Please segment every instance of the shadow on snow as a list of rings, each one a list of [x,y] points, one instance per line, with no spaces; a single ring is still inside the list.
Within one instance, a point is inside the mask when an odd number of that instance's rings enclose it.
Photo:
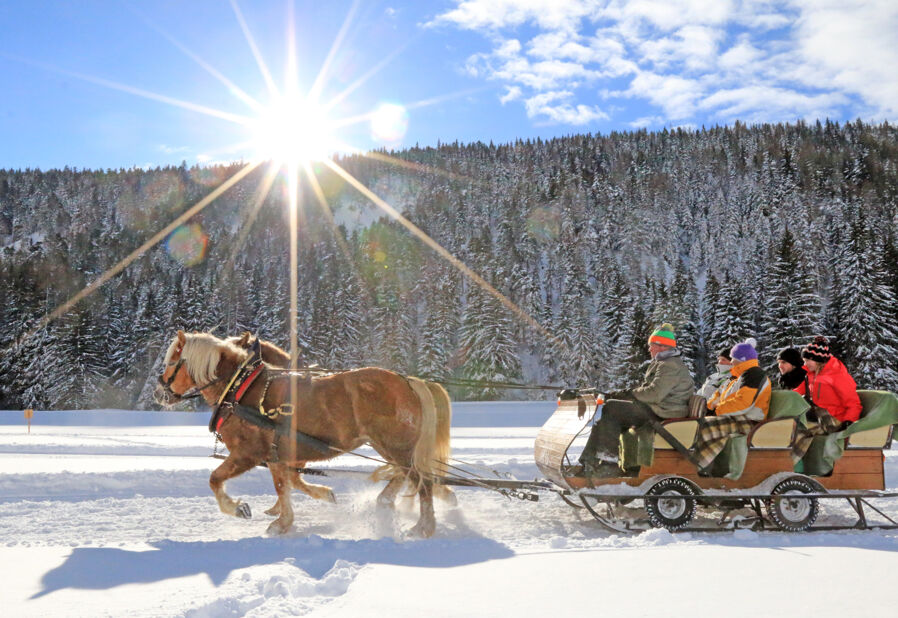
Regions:
[[[62,565],[46,573],[42,579],[42,589],[30,598],[38,598],[65,588],[103,590],[126,584],[149,583],[205,573],[217,587],[235,570],[255,566],[288,562],[317,579],[322,578],[340,560],[361,564],[387,564],[401,566],[433,568],[447,568],[512,557],[514,552],[501,543],[485,538],[463,539],[436,539],[406,542],[398,542],[392,539],[338,540],[313,535],[305,538],[286,539],[266,538],[243,539],[238,541],[186,542],[163,541],[151,544],[155,549],[144,551],[125,550],[116,548],[76,548]]]

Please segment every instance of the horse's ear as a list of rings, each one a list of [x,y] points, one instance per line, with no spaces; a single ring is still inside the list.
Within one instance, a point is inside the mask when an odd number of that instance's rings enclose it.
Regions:
[[[186,336],[183,330],[178,330],[177,335],[178,340],[180,345],[181,347],[182,345],[182,348],[186,341]]]
[[[237,345],[240,347],[245,349],[248,348],[252,337],[251,333],[248,331],[244,331],[241,335]]]

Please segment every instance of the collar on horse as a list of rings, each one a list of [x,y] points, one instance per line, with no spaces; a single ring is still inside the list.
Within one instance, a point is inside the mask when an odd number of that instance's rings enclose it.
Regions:
[[[282,423],[277,420],[278,416],[292,416],[294,407],[291,403],[283,403],[275,408],[266,409],[264,403],[272,380],[294,374],[289,371],[269,368],[262,360],[260,342],[256,339],[251,348],[251,353],[230,378],[228,385],[217,402],[209,426],[209,431],[218,435],[223,422],[232,414],[254,425],[274,431],[276,435],[289,436],[298,444],[304,445],[327,455],[334,450],[332,446],[322,440],[291,427],[291,423]],[[264,388],[256,405],[244,405],[241,400],[263,371],[267,374]],[[276,439],[271,446],[271,461],[277,461],[277,446]],[[234,397],[229,401],[231,393]]]

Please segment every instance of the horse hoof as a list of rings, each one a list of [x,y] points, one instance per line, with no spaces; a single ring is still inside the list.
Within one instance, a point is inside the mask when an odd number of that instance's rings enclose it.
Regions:
[[[332,491],[328,491],[323,498],[323,500],[332,503],[337,503],[335,495]]]
[[[435,532],[435,522],[431,522],[425,523],[419,522],[409,531],[409,535],[413,537],[424,538],[431,538]]]
[[[440,499],[450,507],[454,507],[458,506],[458,500],[456,494],[450,490],[446,490],[446,492],[439,495]]]
[[[276,521],[271,522],[267,528],[266,534],[271,535],[280,535],[284,534],[289,531],[290,526],[284,527],[278,520],[274,520]]]
[[[240,502],[237,506],[235,510],[235,516],[239,518],[247,519],[251,519],[252,515],[251,513],[251,509],[248,503]]]

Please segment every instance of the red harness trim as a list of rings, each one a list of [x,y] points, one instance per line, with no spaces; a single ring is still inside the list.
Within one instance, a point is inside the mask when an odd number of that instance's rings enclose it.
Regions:
[[[242,397],[252,384],[264,367],[263,363],[258,365],[255,369],[242,383],[235,394],[235,402],[239,402]]]

